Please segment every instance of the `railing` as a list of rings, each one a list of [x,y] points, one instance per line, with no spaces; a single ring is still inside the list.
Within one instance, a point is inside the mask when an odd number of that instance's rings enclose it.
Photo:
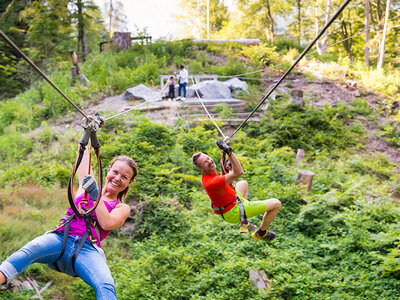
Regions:
[[[191,79],[192,79],[197,83],[198,83],[202,80],[208,79],[209,80],[218,80],[219,75],[189,75],[188,78],[189,79],[189,83],[191,83]],[[160,89],[163,90],[165,86],[165,81],[169,81],[167,80],[172,76],[175,78],[179,77],[178,76],[172,75],[160,75]]]

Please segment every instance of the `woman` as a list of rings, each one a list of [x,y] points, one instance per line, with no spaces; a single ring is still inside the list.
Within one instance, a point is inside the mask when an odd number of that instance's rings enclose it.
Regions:
[[[73,265],[70,258],[72,258],[85,230],[84,219],[76,216],[70,221],[70,227],[64,253],[62,255],[64,227],[36,238],[6,259],[0,266],[0,284],[8,283],[23,272],[31,264],[35,262],[46,264],[51,268],[58,270],[72,276],[78,276],[94,288],[98,299],[117,299],[113,278],[100,248],[100,243],[108,234],[112,230],[122,226],[130,213],[130,207],[121,202],[138,173],[136,164],[134,160],[125,156],[119,156],[114,158],[109,167],[99,203],[92,216],[97,223],[97,233],[95,228],[90,229],[93,237],[97,240],[93,243],[87,238]],[[80,185],[75,202],[76,203],[83,201],[85,189],[90,197],[89,206],[97,199],[98,191],[97,185],[91,176],[84,174],[88,164],[88,155],[87,150],[77,171]],[[68,213],[72,213],[73,209],[69,208]]]

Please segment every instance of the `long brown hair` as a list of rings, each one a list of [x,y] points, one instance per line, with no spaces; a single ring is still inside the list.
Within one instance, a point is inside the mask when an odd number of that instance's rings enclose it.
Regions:
[[[133,171],[133,175],[130,181],[133,181],[136,177],[138,174],[138,168],[136,163],[132,158],[125,156],[115,156],[110,165],[110,169],[116,161],[122,161],[126,163],[132,170]],[[118,193],[117,198],[120,202],[123,202],[123,198],[126,196],[127,192],[128,194],[130,183],[124,190]]]

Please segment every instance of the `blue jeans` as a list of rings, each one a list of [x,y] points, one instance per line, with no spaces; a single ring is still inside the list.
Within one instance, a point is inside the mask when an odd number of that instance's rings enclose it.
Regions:
[[[94,288],[98,299],[102,299],[106,300],[113,299],[117,299],[114,283],[109,267],[104,259],[88,240],[85,243],[75,261],[75,273],[72,266],[72,257],[75,252],[75,250],[81,239],[81,237],[69,236],[67,242],[65,252],[58,262],[58,266],[62,272],[72,276],[78,276],[88,284]],[[50,268],[55,269],[53,264],[61,253],[63,237],[63,233],[50,233],[38,237],[28,243],[5,260],[0,266],[0,271],[5,275],[8,283],[19,275],[31,264],[36,262],[48,265]]]
[[[181,90],[183,87],[183,97],[186,97],[186,88],[187,84],[186,82],[184,83],[179,83],[178,94],[179,98],[181,95]]]

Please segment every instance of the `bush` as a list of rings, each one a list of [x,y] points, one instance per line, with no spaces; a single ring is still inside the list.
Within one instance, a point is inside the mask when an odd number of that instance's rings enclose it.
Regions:
[[[253,64],[261,66],[274,64],[279,60],[279,56],[277,52],[276,51],[276,47],[270,47],[264,44],[259,44],[261,45],[251,46],[241,51],[241,53],[250,59]]]
[[[241,62],[236,58],[234,58],[230,57],[225,65],[221,65],[219,62],[216,66],[212,67],[212,73],[217,74],[221,76],[233,76],[241,74],[248,73],[249,69]]]

